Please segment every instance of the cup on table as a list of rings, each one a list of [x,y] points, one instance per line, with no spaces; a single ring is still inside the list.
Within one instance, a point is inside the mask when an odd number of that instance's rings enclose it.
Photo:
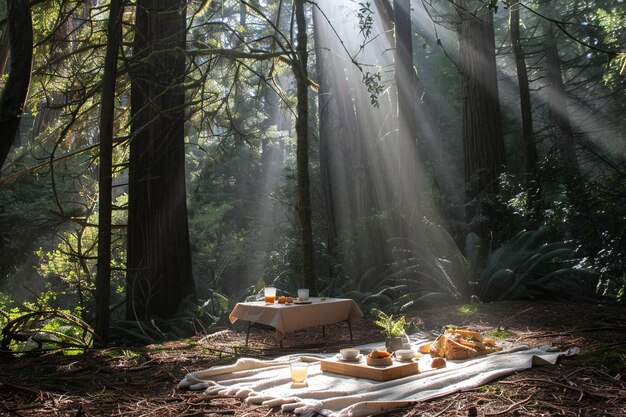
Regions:
[[[307,378],[308,374],[308,367],[307,363],[300,361],[292,361],[290,364],[290,370],[292,382],[296,384],[301,384],[305,382]]]
[[[340,349],[340,354],[343,359],[349,360],[353,360],[357,358],[360,353],[359,349],[353,348],[343,348],[345,349]]]
[[[309,289],[297,289],[298,299],[302,301],[305,301],[309,299]]]
[[[265,287],[264,290],[264,297],[265,303],[270,304],[274,304],[276,297],[276,288],[274,287]]]
[[[412,359],[414,355],[414,351],[410,349],[399,349],[394,352],[395,357],[399,360],[402,361],[408,361]]]

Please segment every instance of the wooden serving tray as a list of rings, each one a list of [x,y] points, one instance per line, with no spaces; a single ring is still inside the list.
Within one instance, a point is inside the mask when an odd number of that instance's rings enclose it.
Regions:
[[[320,361],[322,371],[327,372],[331,372],[344,375],[381,381],[388,381],[406,376],[413,375],[418,373],[418,362],[398,362],[394,360],[390,366],[371,366],[367,365],[364,358],[359,362],[349,362],[341,361],[335,358],[329,358]]]

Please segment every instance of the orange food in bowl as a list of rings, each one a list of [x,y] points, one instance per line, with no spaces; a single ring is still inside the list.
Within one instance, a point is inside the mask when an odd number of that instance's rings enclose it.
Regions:
[[[390,353],[389,353],[385,351],[374,350],[368,354],[368,357],[373,359],[382,358],[387,358],[391,356]]]
[[[279,296],[278,299],[278,303],[280,304],[284,304],[286,301],[286,297],[284,296]]]

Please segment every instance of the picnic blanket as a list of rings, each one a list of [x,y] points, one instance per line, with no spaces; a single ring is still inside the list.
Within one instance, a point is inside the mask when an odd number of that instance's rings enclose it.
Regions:
[[[315,412],[330,417],[351,417],[366,416],[479,386],[497,378],[539,365],[555,364],[559,357],[572,355],[578,352],[577,348],[561,351],[554,351],[548,348],[530,348],[525,345],[506,344],[499,353],[461,361],[447,361],[447,367],[440,369],[430,369],[430,355],[425,355],[419,359],[419,374],[383,382],[320,371],[319,360],[337,354],[317,355],[289,355],[270,360],[262,360],[250,358],[241,358],[231,365],[219,366],[187,374],[179,384],[180,389],[203,390],[209,395],[230,396],[240,398],[249,403],[267,405],[271,407],[280,406],[283,411],[290,411],[300,414]],[[290,379],[289,362],[297,358],[309,363],[308,378],[305,386],[294,386]],[[381,345],[377,343],[358,347],[364,353]],[[410,344],[415,347],[425,341],[413,337]]]

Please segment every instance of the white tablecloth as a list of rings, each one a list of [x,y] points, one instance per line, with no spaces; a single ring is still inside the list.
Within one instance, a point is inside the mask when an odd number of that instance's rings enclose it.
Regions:
[[[275,334],[277,340],[281,341],[287,332],[332,324],[344,321],[354,324],[364,316],[355,301],[351,299],[327,298],[322,302],[319,298],[311,297],[312,304],[266,304],[262,301],[256,302],[238,303],[229,315],[229,319],[233,324],[237,319],[271,326],[276,329]]]

